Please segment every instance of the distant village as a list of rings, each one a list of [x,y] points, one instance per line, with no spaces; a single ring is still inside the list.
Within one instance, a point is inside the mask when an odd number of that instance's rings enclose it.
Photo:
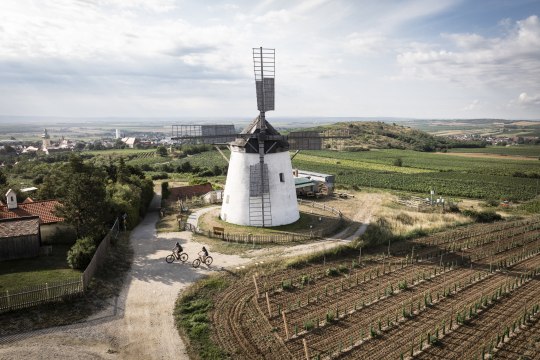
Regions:
[[[5,153],[14,152],[18,154],[32,153],[41,152],[47,154],[77,150],[99,150],[117,148],[146,148],[171,144],[170,137],[166,137],[158,134],[153,135],[131,136],[124,136],[120,130],[116,129],[114,137],[88,141],[66,139],[64,136],[53,139],[46,128],[40,138],[35,141],[22,141],[13,138],[9,140],[0,140],[0,152]]]
[[[523,144],[540,144],[540,138],[535,136],[497,136],[489,135],[467,134],[461,134],[457,135],[447,135],[447,137],[453,139],[463,141],[467,141],[484,142],[491,145],[505,146]]]

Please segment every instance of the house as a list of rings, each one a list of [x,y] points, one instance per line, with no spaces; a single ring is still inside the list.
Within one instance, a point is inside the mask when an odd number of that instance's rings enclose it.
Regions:
[[[128,148],[134,148],[136,144],[138,144],[140,141],[140,139],[133,137],[125,137],[120,140],[127,145],[126,146],[130,147]]]
[[[24,258],[34,257],[38,256],[41,244],[40,224],[40,220],[39,216],[31,216],[27,217],[0,219],[0,261]]]
[[[41,239],[45,241],[57,231],[69,227],[63,223],[64,219],[55,214],[56,208],[62,205],[56,200],[33,201],[30,197],[21,203],[17,203],[17,194],[10,188],[6,194],[6,204],[0,205],[0,219],[11,219],[22,218],[32,216],[38,216],[40,224]]]
[[[217,203],[221,203],[223,200],[223,194],[224,190],[214,190],[216,191],[211,191],[203,195],[202,198],[205,203],[213,204]]]

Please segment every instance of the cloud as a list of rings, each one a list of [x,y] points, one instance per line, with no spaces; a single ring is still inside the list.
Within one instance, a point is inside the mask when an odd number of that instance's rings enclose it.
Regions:
[[[464,111],[470,111],[475,110],[478,106],[480,102],[478,101],[480,100],[474,99],[470,104],[463,108]]]
[[[388,51],[388,40],[382,33],[376,32],[369,31],[361,33],[355,32],[348,35],[344,46],[345,46],[346,51],[359,55],[365,55]]]
[[[441,37],[449,40],[450,44],[438,48],[431,46],[432,50],[410,50],[401,53],[396,57],[404,77],[457,82],[466,85],[497,85],[530,84],[536,87],[540,76],[540,22],[538,17],[534,15],[520,21],[517,21],[512,29],[502,37],[485,38],[477,34],[445,34]]]
[[[540,105],[540,94],[538,95],[528,95],[528,94],[524,92],[519,95],[518,100],[518,104],[521,106],[535,106]]]

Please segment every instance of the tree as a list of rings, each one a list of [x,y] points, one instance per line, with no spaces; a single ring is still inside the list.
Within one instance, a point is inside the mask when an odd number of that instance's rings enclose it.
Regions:
[[[105,226],[110,217],[109,208],[106,198],[105,184],[107,177],[103,171],[91,164],[85,164],[80,157],[72,155],[68,163],[61,167],[45,178],[41,191],[39,196],[48,195],[45,197],[58,199],[62,206],[57,209],[57,215],[64,218],[66,223],[72,225],[75,229],[78,238],[90,236],[98,240],[104,232]]]
[[[0,173],[0,186],[3,186],[7,184],[7,178],[3,172],[1,170]]]
[[[164,157],[168,155],[168,152],[166,147],[164,146],[158,146],[156,150],[157,154],[162,157]]]

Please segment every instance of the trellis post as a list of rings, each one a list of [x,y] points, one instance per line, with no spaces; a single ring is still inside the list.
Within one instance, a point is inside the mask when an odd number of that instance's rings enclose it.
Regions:
[[[287,341],[288,339],[289,341],[289,334],[287,324],[286,318],[285,311],[282,312],[282,316],[284,323],[284,327]]]

